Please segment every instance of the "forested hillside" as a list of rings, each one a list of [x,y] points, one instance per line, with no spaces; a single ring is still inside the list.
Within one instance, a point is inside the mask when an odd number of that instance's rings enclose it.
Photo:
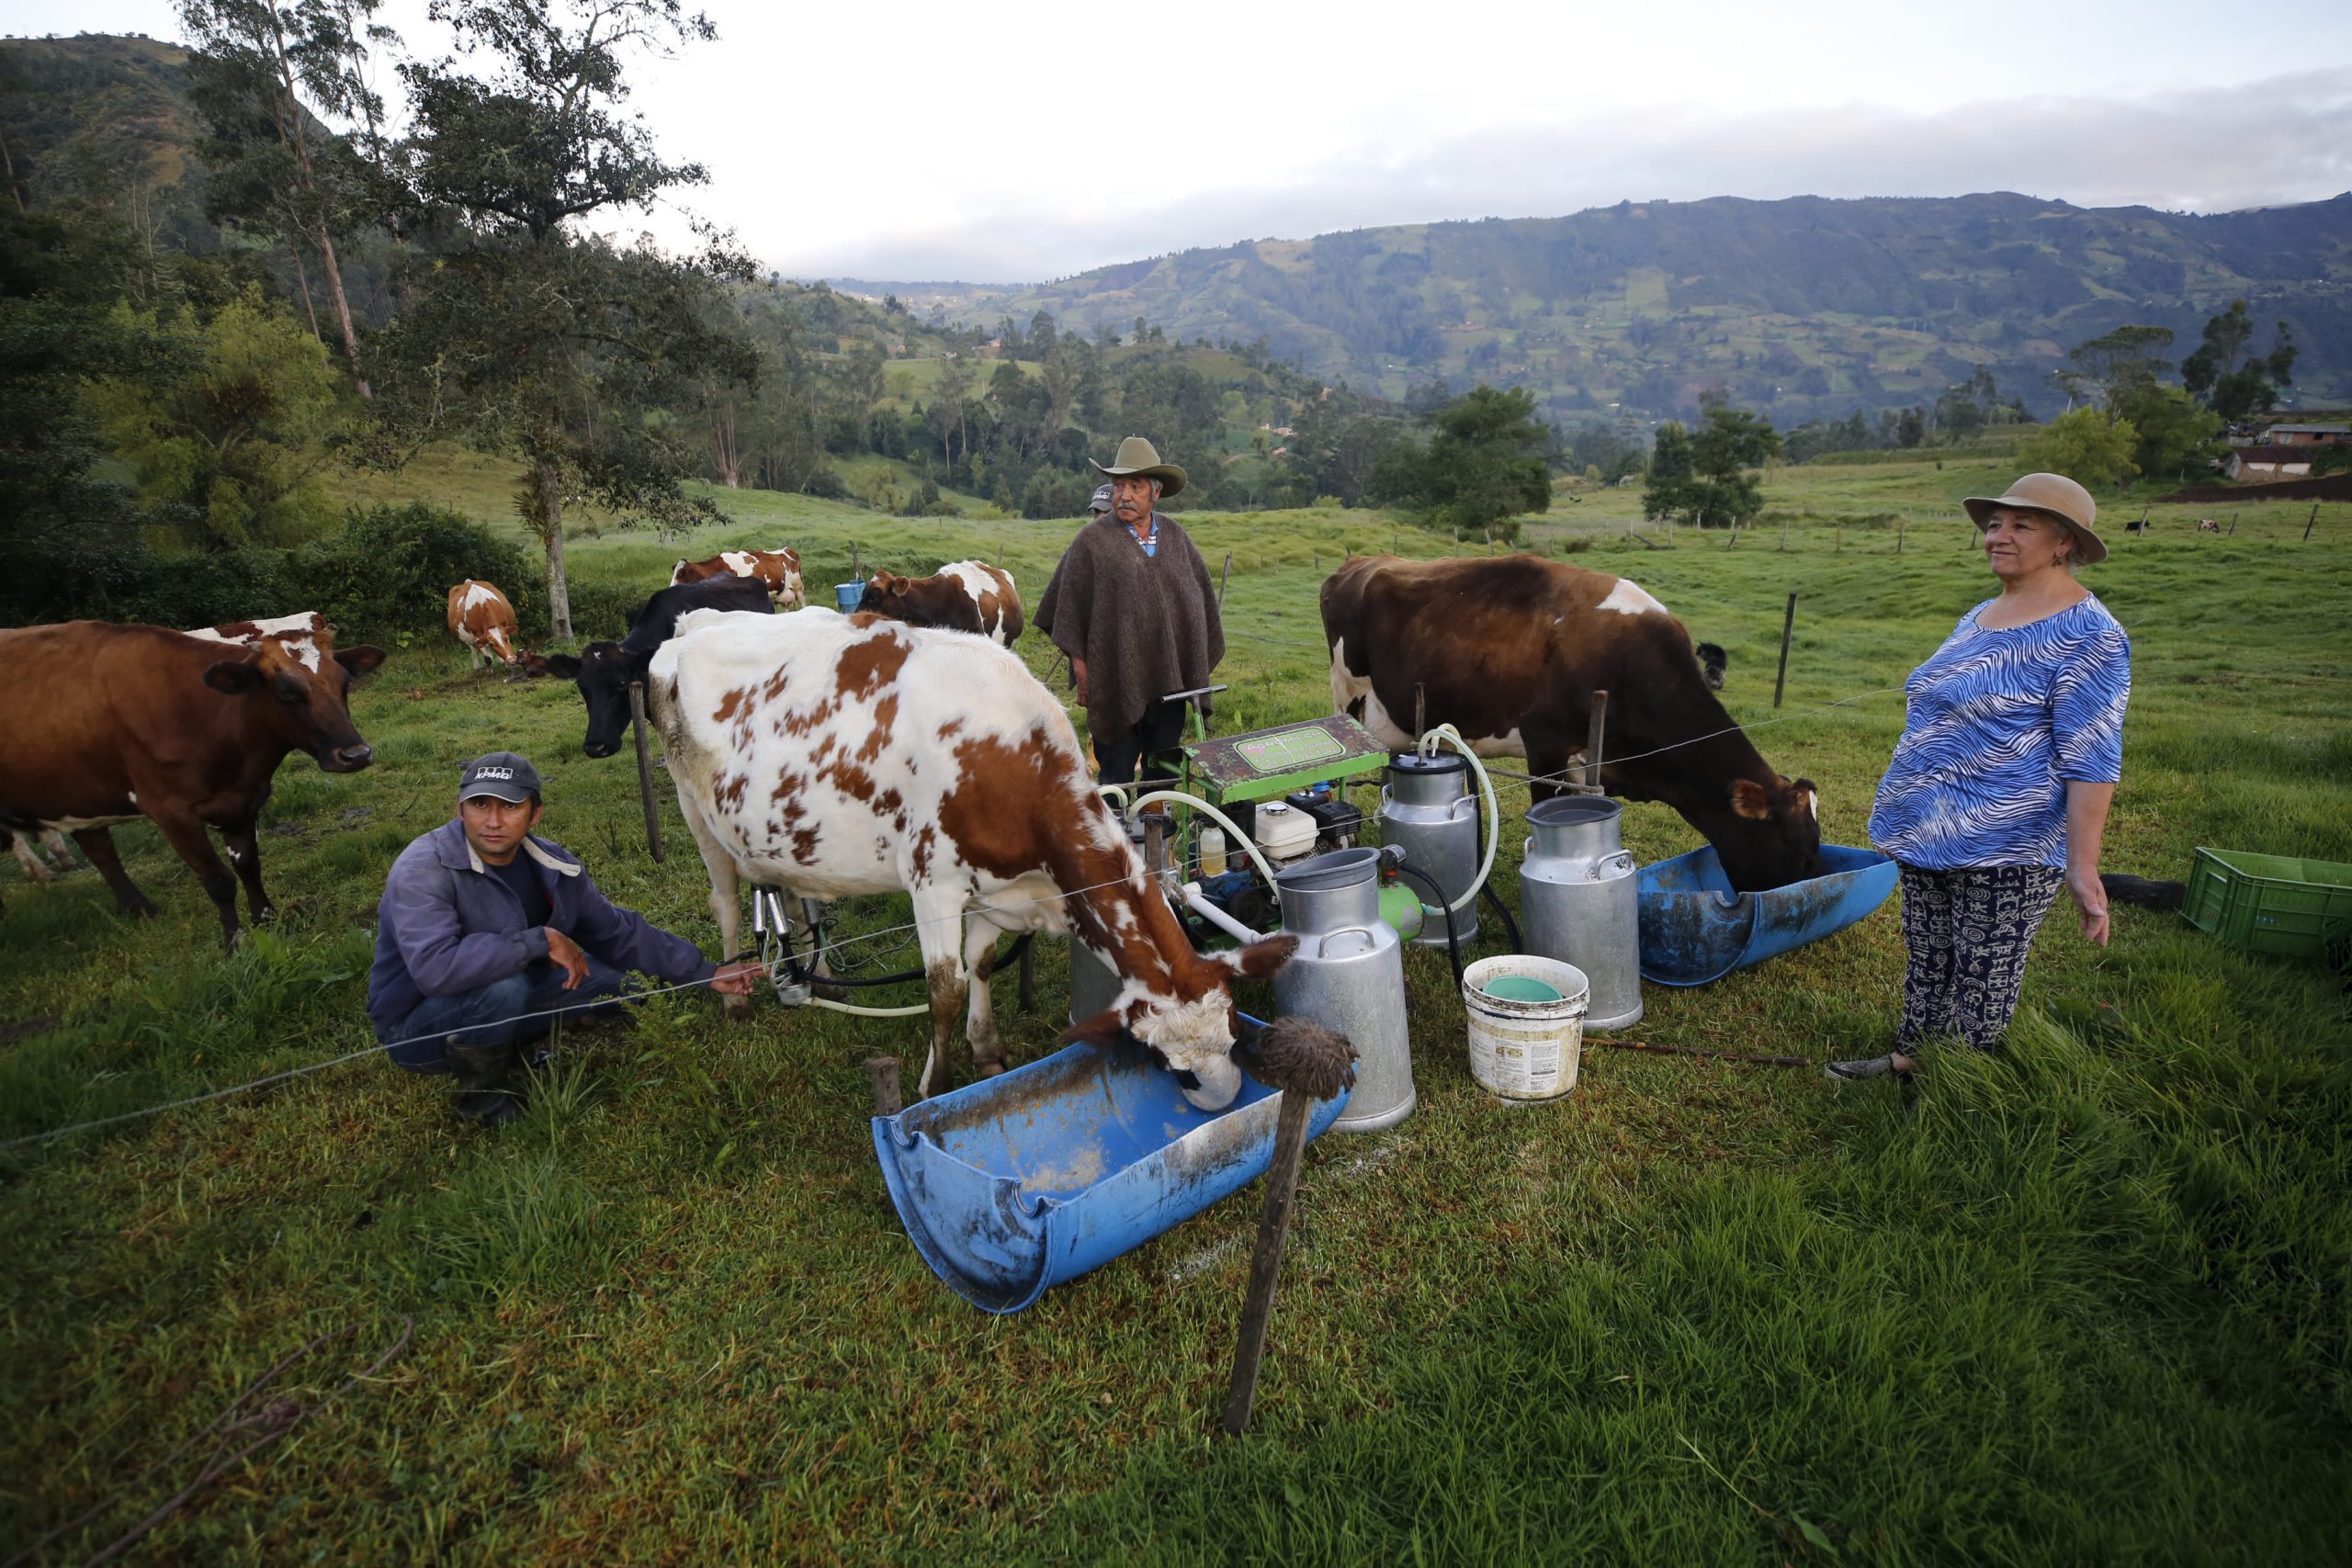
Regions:
[[[2352,399],[2352,194],[2304,206],[2201,216],[2136,209],[2096,209],[1998,192],[1948,199],[1630,202],[1562,218],[1411,225],[1184,252],[1025,288],[835,281],[862,292],[892,291],[951,319],[985,321],[1046,308],[1079,328],[1128,331],[1139,314],[1176,335],[1255,341],[1323,376],[1393,395],[1441,377],[1457,390],[1476,380],[1532,388],[1547,412],[1567,423],[1623,402],[1651,417],[1690,413],[1709,388],[1766,412],[1781,426],[1884,406],[1927,402],[1981,367],[2038,414],[2065,406],[2047,378],[2069,346],[2132,321],[2165,326],[2188,342],[2212,313],[2243,296],[2260,323],[2286,320],[2301,350],[2296,382],[2310,401]]]

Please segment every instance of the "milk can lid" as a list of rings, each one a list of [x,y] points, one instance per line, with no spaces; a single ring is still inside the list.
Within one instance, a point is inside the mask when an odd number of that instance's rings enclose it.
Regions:
[[[1534,804],[1527,810],[1526,820],[1535,827],[1579,826],[1620,817],[1623,808],[1622,801],[1604,796],[1578,795],[1560,795]]]
[[[1458,752],[1443,751],[1426,756],[1415,751],[1397,751],[1390,754],[1389,766],[1393,771],[1417,775],[1436,775],[1466,771],[1467,760]]]

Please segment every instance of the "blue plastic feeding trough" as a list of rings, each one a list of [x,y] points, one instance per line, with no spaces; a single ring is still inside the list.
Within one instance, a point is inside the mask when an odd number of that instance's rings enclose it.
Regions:
[[[1189,1104],[1173,1078],[1136,1045],[1101,1048],[1080,1043],[1026,1066],[873,1120],[873,1135],[886,1184],[903,1224],[922,1258],[950,1287],[987,1312],[1011,1313],[1033,1303],[1048,1289],[1098,1268],[1258,1179],[1271,1164],[1280,1095],[1245,1072],[1238,1100],[1222,1112],[1204,1112]],[[1307,1127],[1310,1139],[1329,1129],[1349,1097],[1344,1093],[1316,1104]]]
[[[1841,931],[1875,910],[1894,888],[1898,875],[1897,863],[1872,850],[1823,844],[1820,849],[1821,874],[1770,892],[1735,893],[1712,845],[1644,868],[1638,877],[1639,956],[1642,979],[1679,987],[1702,985]]]

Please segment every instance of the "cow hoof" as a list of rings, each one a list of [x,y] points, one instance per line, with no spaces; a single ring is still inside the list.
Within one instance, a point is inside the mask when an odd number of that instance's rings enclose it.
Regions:
[[[976,1063],[981,1077],[992,1077],[1002,1075],[1007,1069],[1005,1065],[1001,1059]]]
[[[815,998],[836,1002],[846,1002],[850,997],[850,988],[841,985],[820,980],[812,985],[812,993]]]

